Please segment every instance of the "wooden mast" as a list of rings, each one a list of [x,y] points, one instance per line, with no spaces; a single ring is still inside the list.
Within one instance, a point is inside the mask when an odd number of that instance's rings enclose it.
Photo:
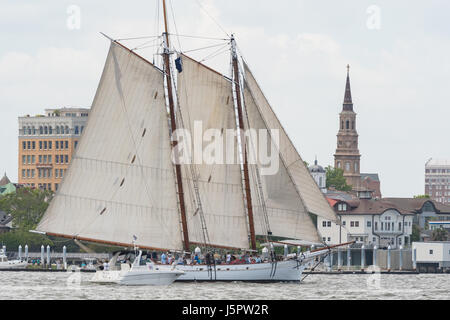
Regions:
[[[251,246],[252,250],[256,250],[256,240],[254,224],[253,212],[249,177],[248,164],[247,153],[245,145],[245,137],[241,134],[241,143],[243,158],[243,164],[244,182],[248,215]],[[235,42],[234,35],[231,36],[232,58],[233,72],[234,76],[234,80],[233,84],[235,89],[236,94],[236,98],[238,113],[238,120],[240,134],[244,129],[243,113],[241,100],[240,81],[238,63],[238,59],[236,51],[236,46]]]
[[[167,20],[166,9],[166,4],[165,0],[163,0],[163,6],[164,20],[165,32],[163,33],[164,43],[164,52],[163,54],[166,80],[167,84],[169,105],[171,128],[172,135],[177,129],[175,117],[175,113],[172,84],[172,79],[170,65],[170,50]],[[181,168],[180,164],[176,163],[175,165],[177,186],[178,190],[178,194],[180,206],[182,227],[183,232],[184,248],[186,251],[190,251],[190,245],[189,238],[186,215],[186,211],[183,188],[182,179]],[[177,141],[172,141],[172,148],[175,148],[177,144]]]

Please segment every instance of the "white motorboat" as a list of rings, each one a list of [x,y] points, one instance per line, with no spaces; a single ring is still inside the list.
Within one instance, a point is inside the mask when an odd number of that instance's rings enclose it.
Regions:
[[[26,261],[18,260],[8,260],[8,259],[6,255],[3,251],[4,250],[0,250],[0,270],[9,269],[24,269],[26,268],[28,264]]]
[[[156,265],[152,263],[144,263],[141,261],[142,251],[139,252],[131,266],[127,263],[120,263],[120,270],[114,270],[120,252],[115,255],[108,264],[103,265],[107,267],[102,270],[98,270],[90,281],[94,283],[113,283],[125,285],[169,285],[173,282],[180,276],[184,274],[184,272],[175,268],[175,266],[161,265]],[[108,268],[112,265],[113,266],[111,270]]]

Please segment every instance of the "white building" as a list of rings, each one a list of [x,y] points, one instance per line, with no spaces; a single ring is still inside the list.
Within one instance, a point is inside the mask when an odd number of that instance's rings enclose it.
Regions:
[[[426,266],[438,268],[450,268],[450,242],[438,241],[432,241],[428,242],[412,242],[412,249],[416,251],[416,259],[417,267],[420,272],[421,266],[426,267]]]
[[[368,246],[372,246],[376,245],[380,248],[386,248],[390,245],[393,248],[410,245],[410,239],[412,232],[412,228],[414,213],[400,208],[389,202],[382,199],[356,199],[348,200],[327,198],[334,209],[339,218],[340,224],[336,224],[331,221],[318,217],[317,224],[319,232],[322,237],[323,242],[330,245],[354,241],[358,244]]]

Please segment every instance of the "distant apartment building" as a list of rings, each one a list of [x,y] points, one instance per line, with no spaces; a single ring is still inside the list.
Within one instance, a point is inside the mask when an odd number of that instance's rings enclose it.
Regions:
[[[58,109],[45,109],[45,115],[29,116],[19,117],[19,122],[18,183],[26,186],[48,190],[57,191],[71,160],[81,135],[86,125],[89,113],[89,109],[85,108],[62,108]]]
[[[426,162],[425,167],[425,194],[429,195],[431,199],[444,204],[450,205],[450,159],[434,159],[432,158]]]

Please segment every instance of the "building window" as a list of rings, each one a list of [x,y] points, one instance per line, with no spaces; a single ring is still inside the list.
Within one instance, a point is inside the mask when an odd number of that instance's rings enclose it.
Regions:
[[[25,164],[26,164],[26,157],[24,154],[22,157],[22,163]]]
[[[23,141],[22,146],[23,146],[23,150],[26,150],[26,143],[27,142]]]
[[[325,237],[322,238],[324,243],[326,241],[326,237]]]
[[[53,127],[49,126],[49,134],[52,134],[52,128]]]
[[[42,150],[42,141],[39,141],[39,150]]]
[[[345,165],[345,169],[346,171],[350,171],[350,162],[346,162]]]
[[[401,228],[401,223],[400,221],[398,225],[399,229],[397,230],[401,231],[402,227]]]
[[[433,250],[429,250],[429,254],[433,254]]]
[[[328,237],[328,242],[331,242],[331,237]]]
[[[55,169],[55,178],[58,178],[59,177],[58,173],[59,169]]]
[[[56,182],[55,185],[55,191],[57,191],[59,186]]]
[[[326,227],[326,221],[323,221],[322,224],[323,227]]]
[[[42,135],[43,133],[43,128],[41,125],[39,128],[39,134]]]
[[[59,126],[56,126],[56,134],[60,134],[60,130]]]
[[[349,129],[349,120],[347,120],[346,123],[346,129]]]
[[[350,223],[350,227],[354,227],[355,225],[354,221],[351,221]]]
[[[374,225],[375,232],[376,231],[378,230],[378,222],[375,222]]]
[[[371,227],[371,221],[367,221],[367,227]]]
[[[66,139],[65,144],[65,149],[68,149],[68,142]]]
[[[59,163],[59,155],[55,155],[55,163]]]
[[[36,144],[34,140],[32,143],[32,149],[35,150]]]
[[[48,127],[46,126],[44,126],[44,134],[48,134]]]
[[[64,126],[61,126],[61,134],[64,134]]]
[[[328,227],[331,227],[331,221],[328,221],[327,224]]]
[[[52,156],[50,155],[48,155],[48,163],[51,164],[52,162]]]
[[[75,126],[75,134],[77,134],[78,136],[79,132],[79,126]]]
[[[359,221],[355,221],[355,227],[359,227]]]
[[[65,155],[65,163],[66,163],[70,162],[68,160],[68,155]]]
[[[26,176],[26,170],[24,169],[22,169],[22,178],[25,178]]]
[[[341,168],[341,163],[339,160],[337,163],[337,168]]]
[[[52,141],[49,141],[48,144],[49,148],[47,148],[51,150],[52,148]]]
[[[78,143],[78,141],[74,141],[74,149],[77,147]],[[320,177],[319,180],[319,185],[322,186],[322,177]]]
[[[55,141],[55,148],[58,149],[59,149],[59,141]]]
[[[44,148],[45,151],[47,148],[47,141],[45,141],[43,142]]]
[[[346,221],[344,221],[346,220],[342,221],[342,225],[345,226],[346,225]]]

